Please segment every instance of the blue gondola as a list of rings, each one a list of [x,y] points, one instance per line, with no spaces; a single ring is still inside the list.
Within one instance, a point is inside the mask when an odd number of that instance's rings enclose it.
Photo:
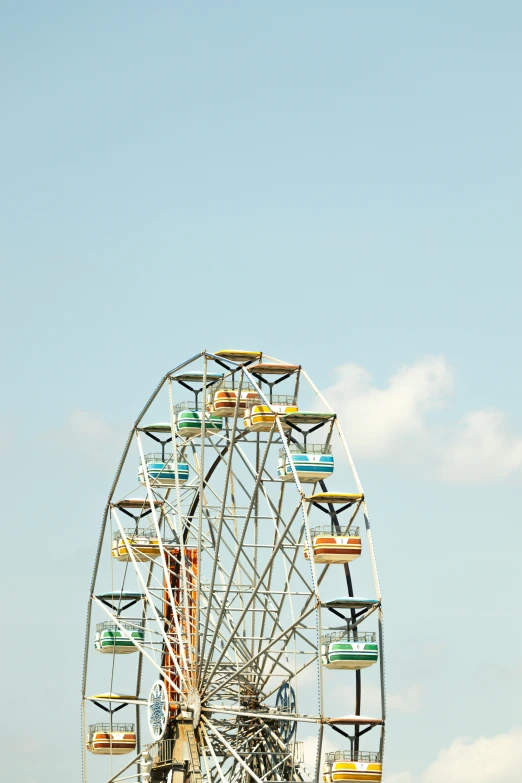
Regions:
[[[331,452],[331,447],[318,444],[312,444],[305,447],[294,445],[289,446],[289,456],[284,448],[280,450],[278,469],[278,476],[283,481],[290,481],[294,479],[292,465],[301,483],[311,483],[326,479],[331,476],[334,470],[334,458]]]
[[[174,460],[173,455],[167,455],[164,457],[160,454],[150,454],[145,457],[147,472],[151,486],[162,486],[171,487],[176,486],[176,466]],[[182,462],[178,462],[177,467],[179,478],[179,483],[183,484],[189,479],[189,467],[187,463]],[[145,484],[145,479],[142,466],[140,465],[138,477],[141,484]]]

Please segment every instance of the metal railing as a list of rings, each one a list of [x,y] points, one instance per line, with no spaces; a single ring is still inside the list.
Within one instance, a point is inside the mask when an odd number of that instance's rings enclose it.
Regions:
[[[126,528],[124,532],[131,543],[132,543],[131,539],[140,538],[144,538],[148,540],[154,539],[157,540],[158,536],[155,530],[149,528],[145,529]],[[121,534],[116,531],[118,533],[116,537],[121,540],[122,538]],[[166,546],[168,542],[164,541],[164,545]]]
[[[266,397],[272,405],[277,405],[296,406],[297,402],[295,396],[287,395],[272,395],[272,399],[267,393]],[[250,407],[259,406],[266,406],[265,401],[260,397],[252,397],[248,402]]]
[[[202,412],[202,407],[200,402],[196,405],[194,401],[185,401],[178,403],[174,407],[175,414],[185,410],[189,410],[195,412]]]
[[[274,708],[270,707],[269,709],[273,709],[276,713],[287,714],[291,714],[295,712],[295,705],[288,703],[281,703],[276,705]]]
[[[316,444],[308,444],[304,445],[298,444],[292,444],[287,448],[291,454],[316,454],[331,455],[332,449],[330,445]],[[283,447],[279,452],[280,456],[283,457],[286,455],[286,451]]]
[[[111,732],[134,732],[135,728],[135,724],[129,723],[98,723],[89,725],[89,733],[92,734],[98,732],[110,733]]]
[[[342,642],[353,643],[351,642],[361,643],[365,642],[372,643],[376,641],[376,632],[365,632],[355,629],[351,631],[346,631],[342,630],[326,635],[322,639],[322,643],[326,645],[338,642]]]
[[[332,763],[336,761],[348,761],[368,763],[380,763],[381,757],[380,752],[352,751],[336,751],[325,754],[325,759],[326,763]]]
[[[149,752],[153,761],[153,765],[157,766],[171,763],[175,760],[174,755],[176,739],[161,740],[149,746]],[[304,742],[292,742],[287,745],[286,750],[281,749],[279,753],[291,755],[294,764],[302,764],[304,761]],[[274,755],[274,750],[269,753],[261,751],[254,754],[249,751],[243,753],[239,752],[239,755],[247,757],[254,755]],[[208,754],[208,749],[204,748],[203,752]]]
[[[173,466],[175,462],[175,454],[171,453],[163,455],[162,453],[152,453],[145,455],[145,463],[154,462],[159,462],[167,466]]]
[[[310,530],[311,536],[313,538],[320,535],[326,535],[340,537],[360,537],[360,530],[359,526],[351,526],[346,529],[340,528],[339,530],[333,525],[327,525],[325,526],[316,527]]]
[[[167,739],[165,740],[161,740],[149,747],[149,752],[153,761],[153,765],[159,765],[171,763],[174,759],[175,739]]]
[[[198,413],[202,418],[202,404],[198,401],[197,405],[193,402],[182,402],[174,405],[174,411],[176,415],[184,411],[188,411],[194,413]],[[211,414],[207,410],[205,418],[207,422],[211,421],[212,425],[216,423],[216,417],[213,418]]]
[[[300,764],[304,763],[304,742],[290,742],[287,746],[287,750],[291,755],[293,759],[295,764]]]
[[[155,530],[148,528],[144,529],[126,528],[125,533],[131,544],[134,543],[134,539],[140,538],[144,538],[148,540],[158,540],[158,536]],[[163,538],[164,547],[175,546],[180,544],[174,539],[169,539]],[[120,532],[115,530],[114,535],[115,539],[123,540],[123,538]]]
[[[214,393],[219,390],[225,389],[226,390],[238,390],[239,381],[232,379],[226,379],[219,382],[212,388],[212,392]],[[241,392],[248,391],[254,391],[255,387],[248,381],[244,380],[241,387]]]
[[[109,621],[104,621],[96,625],[96,631],[101,632],[105,630],[112,630],[119,631],[120,627],[115,622]],[[130,631],[140,631],[145,633],[145,629],[140,625],[133,623],[121,621],[120,624],[125,630]]]

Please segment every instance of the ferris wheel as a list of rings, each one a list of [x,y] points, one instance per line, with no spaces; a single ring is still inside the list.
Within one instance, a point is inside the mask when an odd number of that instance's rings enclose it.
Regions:
[[[89,598],[82,689],[83,783],[130,781],[178,783],[242,783],[382,781],[385,707],[381,596],[365,497],[338,419],[302,367],[251,351],[223,350],[214,354],[204,351],[164,375],[131,430],[111,488],[102,523]],[[355,592],[355,583],[363,586],[362,594]]]

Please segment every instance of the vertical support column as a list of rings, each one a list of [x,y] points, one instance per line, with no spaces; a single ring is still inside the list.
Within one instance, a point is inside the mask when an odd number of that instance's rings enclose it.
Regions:
[[[319,698],[319,713],[322,721],[324,717],[323,692],[323,675],[322,652],[322,611],[319,603],[316,614],[318,645],[318,676]],[[321,721],[319,732],[317,751],[316,762],[315,779],[316,783],[320,783],[321,779],[321,762],[323,739],[324,729],[324,725]]]
[[[254,574],[258,573],[258,550],[259,518],[259,486],[261,479],[256,484],[254,500],[254,524],[253,528],[254,538],[254,550],[253,554],[254,570]],[[254,599],[252,610],[251,627],[251,655],[254,655],[255,645],[256,619],[256,611],[255,613],[256,600]],[[260,435],[258,431],[256,434],[256,460],[255,464],[256,474],[256,478],[259,477],[260,463]]]
[[[199,563],[202,563],[202,532],[203,516],[204,494],[205,490],[204,479],[204,475],[206,435],[206,414],[207,392],[207,365],[208,361],[206,353],[204,355],[202,408],[201,412],[202,424],[200,440],[201,444],[200,457],[199,505],[198,514],[198,523],[197,554]],[[198,673],[202,668],[200,636],[201,585],[200,578],[201,569],[198,568],[197,576],[195,621],[196,625],[195,634],[195,646],[196,656],[194,678],[194,684],[197,685]],[[212,599],[209,594],[209,601]]]

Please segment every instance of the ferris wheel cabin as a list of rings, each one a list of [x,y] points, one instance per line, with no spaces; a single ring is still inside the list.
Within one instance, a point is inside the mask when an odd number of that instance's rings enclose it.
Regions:
[[[203,427],[203,417],[205,422],[205,435],[210,436],[218,433],[223,429],[222,417],[206,413],[205,417],[200,409],[194,407],[194,403],[188,402],[182,402],[175,406],[175,426],[177,434],[184,439],[188,439],[201,436]]]
[[[125,533],[127,541],[136,561],[143,562],[160,557],[160,549],[159,540],[156,531],[152,530],[138,529],[127,529]],[[126,545],[125,540],[122,536],[117,536],[112,543],[112,556],[120,562],[131,562],[132,558]]]
[[[127,633],[127,635],[122,631],[119,625],[111,621],[106,621],[101,623],[97,624],[94,642],[95,649],[101,653],[110,654],[130,654],[138,651],[135,641],[142,645],[144,641],[144,629],[138,626],[134,623],[124,622],[119,623]]]
[[[132,752],[136,747],[136,734],[134,724],[128,723],[97,723],[89,726],[86,742],[86,746],[88,751],[95,755],[122,755]]]
[[[340,669],[357,670],[370,667],[378,661],[378,646],[376,642],[376,634],[372,632],[363,632],[355,629],[351,631],[339,631],[324,636],[322,642],[322,661],[324,666],[329,669]]]
[[[350,527],[340,535],[333,525],[329,525],[312,529],[311,532],[313,556],[314,562],[333,564],[338,563],[342,564],[351,562],[360,556],[362,551],[362,544],[359,527]],[[309,549],[307,544],[305,544],[304,553],[305,558],[309,559]]]
[[[326,492],[314,493],[306,499],[310,504],[310,509],[317,508],[324,514],[330,517],[330,524],[318,527],[314,527],[311,531],[313,558],[315,563],[340,564],[347,564],[360,556],[362,551],[362,544],[359,527],[354,526],[350,523],[355,517],[363,498],[362,494]],[[341,513],[355,506],[355,511],[346,526],[340,524],[339,517]],[[304,555],[308,560],[310,556],[308,545],[305,545]]]
[[[218,417],[234,417],[237,404],[239,415],[244,414],[250,402],[258,398],[258,393],[252,385],[245,381],[241,386],[241,391],[238,387],[238,382],[231,380],[223,380],[217,384],[215,388],[211,392],[209,401],[207,404],[207,410],[209,414]]]
[[[250,400],[248,406],[245,410],[244,419],[244,428],[254,432],[269,432],[272,428],[277,416],[281,416],[288,413],[297,412],[298,408],[294,397],[287,395],[273,395],[270,406],[266,405],[262,399],[258,398]],[[289,425],[283,419],[281,422],[283,429],[289,429]]]
[[[337,751],[326,754],[323,769],[323,783],[382,783],[382,767],[380,754],[356,751]]]
[[[278,476],[283,481],[294,481],[294,471],[301,483],[312,483],[329,478],[334,472],[334,458],[331,452],[331,447],[323,444],[312,444],[302,445],[291,444],[286,448],[280,449],[278,468]],[[287,427],[291,426],[287,423]]]
[[[168,455],[166,459],[163,454],[148,454],[145,458],[147,472],[150,484],[154,487],[176,487],[176,467],[179,477],[179,483],[183,484],[189,479],[189,467],[187,463],[181,462],[175,463],[174,455]],[[138,478],[142,485],[146,484],[142,465],[139,465]]]

